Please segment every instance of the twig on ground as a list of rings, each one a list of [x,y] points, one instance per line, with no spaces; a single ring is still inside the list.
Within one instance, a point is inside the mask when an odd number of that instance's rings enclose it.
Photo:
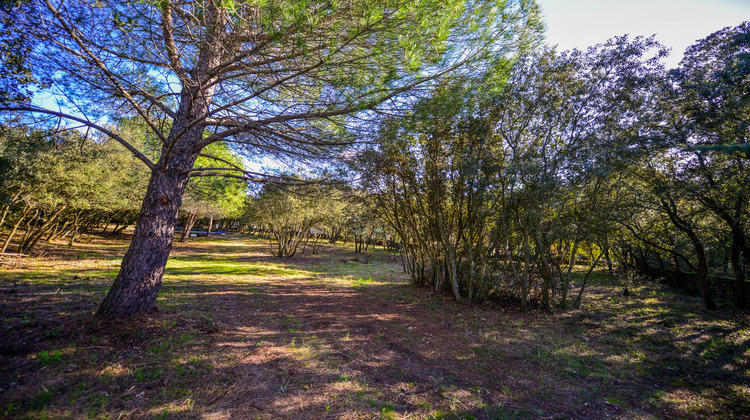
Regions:
[[[214,397],[205,404],[209,406],[218,400],[226,395],[230,390],[234,388],[236,384],[232,384],[231,386],[218,395]]]
[[[355,361],[356,361],[369,367],[374,367],[372,366],[366,362],[349,355],[339,351],[336,351],[336,353],[344,356]]]

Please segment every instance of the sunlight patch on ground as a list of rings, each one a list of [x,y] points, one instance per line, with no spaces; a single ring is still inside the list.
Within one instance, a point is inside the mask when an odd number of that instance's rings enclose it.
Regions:
[[[97,255],[93,247],[65,249],[66,257],[0,269],[0,307],[3,311],[5,358],[11,370],[0,371],[3,380],[18,370],[17,386],[3,390],[0,417],[21,418],[65,417],[244,418],[524,418],[547,417],[559,412],[574,418],[711,418],[726,412],[744,414],[750,397],[750,330],[745,316],[724,310],[710,313],[700,310],[700,299],[668,293],[657,284],[632,286],[632,297],[623,297],[612,279],[593,284],[585,296],[585,309],[520,314],[515,303],[456,304],[449,297],[405,286],[409,281],[389,255],[365,264],[344,246],[329,249],[328,254],[279,259],[267,255],[265,244],[256,239],[204,238],[176,247],[157,304],[159,311],[127,322],[97,322],[90,317],[115,274],[116,260]]]

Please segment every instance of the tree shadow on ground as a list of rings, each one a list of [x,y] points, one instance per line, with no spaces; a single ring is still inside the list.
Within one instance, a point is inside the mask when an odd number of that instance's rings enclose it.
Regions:
[[[72,417],[99,416],[145,418],[397,418],[406,416],[444,418],[480,418],[727,417],[748,415],[748,373],[748,316],[729,311],[702,313],[699,300],[656,294],[648,287],[636,290],[637,297],[624,299],[611,289],[595,289],[588,308],[559,314],[540,313],[523,314],[498,304],[463,305],[425,290],[409,288],[396,263],[383,254],[367,264],[353,263],[352,252],[330,248],[321,260],[300,264],[252,254],[252,249],[231,244],[214,248],[191,259],[187,251],[177,255],[185,261],[247,260],[240,265],[266,264],[279,272],[214,270],[209,263],[204,271],[172,270],[166,278],[156,312],[124,321],[96,321],[90,316],[107,287],[107,282],[65,281],[53,286],[0,277],[0,313],[3,323],[0,333],[0,406],[5,417]]]

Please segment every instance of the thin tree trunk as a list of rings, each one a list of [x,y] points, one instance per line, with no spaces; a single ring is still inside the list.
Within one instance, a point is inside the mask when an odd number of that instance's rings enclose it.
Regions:
[[[20,189],[11,199],[7,204],[3,206],[2,215],[0,215],[0,227],[2,227],[10,210],[16,203],[21,194],[21,193]]]
[[[606,235],[603,242],[604,249],[604,255],[607,265],[608,269],[608,273],[611,275],[614,273],[610,253],[609,237],[610,236]]]
[[[585,288],[587,284],[587,281],[593,271],[604,253],[605,252],[601,252],[595,260],[592,258],[593,263],[592,263],[584,277],[579,291],[577,296],[572,306],[575,308],[579,308]]]
[[[180,238],[180,242],[187,242],[191,231],[197,219],[197,214],[193,212],[189,212],[186,216],[184,227],[182,234]]]
[[[473,301],[475,297],[475,291],[474,293],[475,285],[474,286],[475,278],[474,272],[475,268],[474,265],[473,246],[473,236],[470,232],[470,238],[467,242],[468,246],[467,252],[468,266],[469,264],[468,270],[469,280],[468,278],[469,289],[469,293],[468,300]]]
[[[66,209],[66,206],[63,206],[54,213],[39,229],[35,234],[30,237],[26,244],[24,244],[24,252],[29,253],[35,247],[38,242],[46,233],[52,227],[57,224],[57,219],[60,214]]]
[[[733,229],[733,238],[731,248],[731,263],[735,276],[734,299],[734,305],[738,308],[744,308],[747,304],[747,290],[742,259],[741,250],[744,239],[742,231],[738,229]]]
[[[445,230],[442,214],[437,215],[438,221],[438,225],[443,245],[447,255],[448,260],[446,265],[452,290],[456,301],[462,301],[458,282],[457,263],[457,259],[454,246],[450,241],[450,239]]]
[[[507,226],[507,222],[505,218],[503,218],[503,222],[505,238],[504,247],[507,260],[506,269],[508,264],[510,265],[513,272],[514,278],[518,283],[523,281],[520,276],[512,257],[512,253],[510,249],[509,233],[508,231],[509,227]]]
[[[8,203],[3,206],[2,213],[0,216],[0,229],[4,224],[7,216],[13,203]]]
[[[80,232],[80,233],[84,234],[88,232],[92,225],[98,225],[99,221],[100,218],[96,216],[91,216],[88,220],[84,225]]]
[[[562,310],[565,310],[567,306],[567,298],[568,290],[570,286],[572,278],[572,271],[575,264],[575,261],[580,240],[578,237],[578,230],[576,230],[576,234],[573,246],[570,255],[570,260],[565,279],[564,286],[561,291],[561,300],[560,304]]]
[[[26,243],[33,232],[32,225],[36,223],[42,213],[38,208],[35,208],[33,214],[26,222],[24,233],[21,238],[19,242],[19,248],[22,248],[24,243]],[[20,250],[17,252],[21,252]]]
[[[48,242],[64,238],[67,233],[69,232],[72,225],[72,221],[70,220],[66,220],[63,224],[61,228],[57,230],[55,234],[52,238],[48,238]]]
[[[55,236],[60,229],[60,225],[58,221],[52,228],[49,234],[45,240],[46,242],[50,243],[52,240],[53,236]],[[65,224],[63,224],[63,229],[65,226]]]
[[[110,214],[107,218],[104,224],[104,228],[102,230],[102,234],[105,234],[113,218],[113,215]]]
[[[81,211],[77,212],[76,213],[73,225],[71,237],[68,243],[68,247],[72,246],[75,240],[78,233],[79,227]]]
[[[307,235],[306,233],[305,241],[303,245],[303,248],[301,252],[303,254],[307,253],[306,252],[307,245],[308,245],[311,234],[310,233],[308,229]]]
[[[529,237],[527,226],[523,226],[523,231],[524,261],[524,271],[522,281],[522,301],[521,308],[522,312],[526,312],[528,305],[529,277],[530,256]]]
[[[705,249],[700,239],[690,225],[678,215],[676,205],[672,199],[668,198],[661,201],[662,206],[666,212],[673,224],[687,235],[695,249],[698,262],[696,271],[699,289],[705,305],[707,309],[717,309],[717,306],[713,300],[708,275],[708,264]]]
[[[699,286],[705,305],[707,309],[717,309],[717,306],[712,298],[712,293],[708,276],[708,264],[705,249],[701,243],[691,237],[691,239],[694,243],[698,259],[698,271],[697,273]]]
[[[550,290],[552,282],[552,274],[549,263],[546,256],[545,248],[543,247],[538,228],[534,228],[534,241],[542,263],[542,275],[543,279],[542,294],[542,306],[546,308],[550,306]]]
[[[130,225],[132,221],[130,222],[126,219],[121,222],[122,224],[118,227],[114,229],[113,228],[112,234],[116,235],[121,233]],[[129,216],[127,214],[122,217],[126,218]]]
[[[18,229],[26,216],[31,209],[30,205],[27,203],[24,208],[16,223],[14,224],[4,242],[0,250],[0,254],[6,253],[5,252],[12,239],[15,235]]]

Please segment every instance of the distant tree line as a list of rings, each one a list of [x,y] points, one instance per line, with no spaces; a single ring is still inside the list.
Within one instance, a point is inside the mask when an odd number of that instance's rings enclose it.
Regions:
[[[71,246],[82,233],[119,234],[135,224],[148,180],[148,171],[124,148],[107,138],[87,139],[87,134],[75,129],[62,129],[58,127],[21,124],[0,126],[0,233],[0,253],[31,253],[39,243],[64,240]],[[188,233],[198,217],[209,220],[238,218],[242,214],[248,183],[237,179],[196,177],[188,185],[181,218]],[[139,120],[122,120],[112,128],[149,150],[148,139],[131,138],[142,133]],[[209,147],[210,152],[235,165],[241,165],[241,161],[227,149],[226,144],[216,143]]]
[[[138,214],[138,206],[145,187],[145,172],[124,149],[105,140],[88,143],[78,131],[21,130],[16,128],[3,127],[0,136],[0,175],[3,181],[0,185],[0,227],[5,233],[0,246],[0,253],[12,252],[30,253],[39,242],[65,238],[71,246],[79,234],[96,229],[103,232],[118,233],[134,222]],[[11,241],[15,243],[15,248],[10,248]]]

